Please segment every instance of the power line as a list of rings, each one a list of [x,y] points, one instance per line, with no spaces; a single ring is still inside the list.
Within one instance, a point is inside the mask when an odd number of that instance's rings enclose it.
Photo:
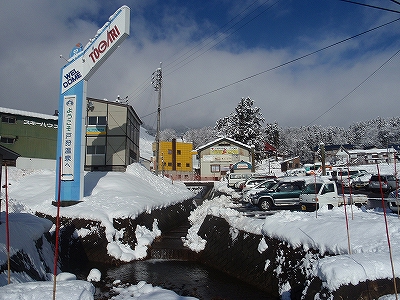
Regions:
[[[378,26],[347,38],[329,45],[309,53],[296,58],[291,60],[269,69],[260,72],[244,78],[234,82],[221,87],[202,94],[185,100],[179,102],[165,107],[162,109],[167,109],[199,98],[213,93],[224,89],[263,74],[280,68],[288,65],[313,55],[328,49],[341,44],[350,40],[361,36],[381,28],[396,22],[400,20],[398,17],[397,19],[390,21]],[[157,112],[153,112],[142,117],[146,117]]]
[[[400,11],[390,9],[382,7],[371,5],[354,1],[348,0],[341,0],[339,1],[346,2],[363,6],[373,8],[382,10],[396,13],[400,13]],[[389,0],[394,2],[400,4],[399,2],[393,0]]]
[[[253,14],[271,0],[266,0],[242,18],[225,30],[221,32],[220,31],[231,23],[240,16],[242,15],[258,2],[258,0],[256,0],[245,8],[238,14],[229,21],[218,30],[213,33],[207,38],[203,41],[199,43],[171,62],[166,64],[165,65],[164,70],[172,69],[175,68],[175,69],[165,75],[168,75],[176,71],[185,66],[213,48],[220,43],[252,21],[258,17],[266,11],[282,0],[277,1],[265,9],[260,13],[234,31],[229,34],[212,46],[189,61],[180,66],[178,66],[200,51],[221,37],[225,33],[236,26],[246,18]],[[129,98],[136,98],[145,92],[150,85],[149,78],[147,78],[141,85],[128,95]],[[194,52],[193,51],[206,41],[209,39],[212,39],[204,45],[199,49]],[[219,32],[220,32],[216,37],[215,35]],[[193,54],[187,55],[192,52]],[[179,59],[184,58],[181,60]]]
[[[191,62],[209,51],[235,33],[267,11],[280,2],[282,0],[279,0],[274,3],[266,8],[248,21],[235,30],[231,32],[212,46],[207,49],[192,59],[182,65],[171,71],[167,74],[170,74],[176,71],[185,66]],[[223,32],[221,32],[218,36],[190,55],[180,62],[180,64],[182,63],[201,50],[210,44],[218,38],[220,37],[242,21],[247,17],[254,13],[255,11],[265,5],[270,0],[267,0],[246,16]],[[177,67],[179,64],[176,64]]]
[[[397,55],[400,53],[400,50],[399,50],[394,54],[380,66],[371,74],[366,78],[359,84],[347,94],[323,113],[312,121],[307,125],[305,126],[310,126],[310,125],[330,111],[340,103],[354,92],[366,82],[373,76],[381,69],[391,60]]]
[[[192,51],[199,46],[205,41],[218,34],[216,38],[213,38],[211,42],[208,43],[208,44],[217,39],[221,34],[221,32],[219,35],[218,33],[232,22],[241,15],[243,14],[255,4],[259,2],[256,0],[254,2],[249,5],[238,14],[225,24],[219,29],[210,35],[204,40],[200,42],[174,60],[166,65],[165,68],[167,68],[172,64]],[[223,32],[225,32],[237,24],[242,20],[245,18],[243,18],[236,23]],[[263,4],[259,5],[259,7],[260,7],[270,0],[266,0]]]

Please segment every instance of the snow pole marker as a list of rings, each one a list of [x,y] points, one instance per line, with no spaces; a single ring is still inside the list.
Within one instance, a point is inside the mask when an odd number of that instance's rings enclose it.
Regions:
[[[398,199],[399,197],[398,192],[399,186],[397,174],[397,166],[396,159],[396,155],[394,152],[394,163],[395,175],[394,173],[396,182],[395,188],[396,192],[395,191],[396,199],[396,204],[398,209],[397,214],[399,218],[400,216],[400,208],[398,204]]]
[[[314,172],[314,183],[315,199],[315,210],[316,214],[315,215],[317,219],[318,201],[316,186],[316,175]]]
[[[10,266],[10,243],[9,224],[9,219],[8,200],[8,175],[7,164],[5,164],[5,188],[6,208],[6,239],[7,255],[8,275],[8,284],[10,284],[10,271],[11,273]]]
[[[341,170],[341,177],[342,195],[344,206],[345,215],[346,227],[347,236],[348,246],[348,254],[351,254],[350,237],[349,229],[349,225],[347,213],[346,204],[346,198],[344,192],[343,179],[343,175]]]
[[[59,221],[60,209],[61,189],[61,169],[62,159],[60,156],[59,158],[58,187],[57,207],[56,226],[56,230],[55,235],[56,233],[55,247],[54,264],[53,281],[53,300],[57,299],[56,298],[56,283],[57,271],[58,253],[59,235],[60,219]]]
[[[347,165],[348,175],[349,191],[349,197],[350,201],[351,209],[352,220],[354,220],[353,206],[353,202],[352,191],[350,181],[350,175],[349,162],[347,158]]]
[[[381,179],[380,174],[379,166],[377,163],[377,169],[379,181],[381,197],[381,200],[384,217],[385,225],[387,240],[389,251],[393,279],[394,291],[396,296],[396,300],[398,299],[396,281],[394,266],[393,261],[392,251],[389,233],[388,227],[388,223],[386,213],[386,209],[385,205]]]

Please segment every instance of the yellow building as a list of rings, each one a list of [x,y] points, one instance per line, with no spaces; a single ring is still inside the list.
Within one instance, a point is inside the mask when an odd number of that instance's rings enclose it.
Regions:
[[[179,142],[174,139],[171,141],[160,141],[159,146],[159,152],[158,171],[166,176],[171,177],[174,179],[191,180],[193,176],[192,155],[192,151],[193,147],[192,143],[183,142]],[[152,143],[152,148],[154,159],[155,161],[156,143]]]

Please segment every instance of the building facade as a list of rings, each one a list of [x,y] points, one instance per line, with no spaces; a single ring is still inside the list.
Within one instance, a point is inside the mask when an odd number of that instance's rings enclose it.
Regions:
[[[186,142],[181,142],[174,139],[171,141],[159,141],[159,152],[158,171],[164,175],[171,178],[179,180],[192,180],[193,178],[192,152],[193,148],[193,144]],[[152,146],[154,160],[153,161],[153,165],[155,168],[155,161],[156,143],[153,143]]]
[[[121,171],[125,170],[127,165],[139,161],[140,154],[139,149],[140,127],[142,123],[132,107],[126,104],[91,98],[87,98],[87,110],[85,144],[86,153],[85,158],[85,170]],[[0,126],[0,145],[17,154],[20,167],[33,168],[41,167],[46,168],[55,168],[57,140],[58,116],[54,116],[4,108],[0,108],[1,121]],[[8,165],[15,165],[16,161],[7,162]]]
[[[91,98],[87,98],[87,111],[86,144],[85,169],[93,171],[99,170],[106,171],[124,171],[129,164],[139,161],[140,154],[139,149],[140,127],[142,122],[130,105],[116,102]]]
[[[254,154],[251,147],[249,146],[229,138],[220,138],[196,149],[200,167],[199,172],[198,171],[201,180],[218,180],[224,177],[231,169],[234,164],[241,162],[247,162],[254,166]]]
[[[56,160],[56,153],[58,120],[57,116],[48,115],[24,111],[5,108],[0,108],[0,114],[1,118],[0,127],[0,145],[16,153],[21,157],[47,159]]]
[[[335,153],[336,161],[336,165],[359,165],[370,164],[389,163],[393,163],[398,152],[393,148],[378,149],[380,148],[362,149],[358,149],[348,150],[342,147]]]

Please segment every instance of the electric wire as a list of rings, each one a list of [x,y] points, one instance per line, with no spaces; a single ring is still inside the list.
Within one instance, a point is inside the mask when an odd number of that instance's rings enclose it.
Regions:
[[[390,9],[382,7],[371,5],[354,1],[348,0],[341,0],[339,1],[346,2],[363,6],[373,8],[387,11],[396,13],[400,13],[400,11]],[[399,2],[391,0],[392,1],[398,4],[400,4]]]
[[[256,0],[245,8],[238,14],[229,21],[218,30],[211,34],[205,41],[212,39],[204,45],[193,53],[189,55],[192,51],[200,46],[205,42],[203,41],[199,43],[183,54],[176,59],[169,63],[164,64],[164,72],[171,68],[175,68],[174,70],[164,75],[168,75],[176,71],[185,66],[213,48],[220,43],[252,21],[282,0],[279,0],[274,3],[268,7],[234,31],[228,34],[221,40],[197,56],[193,58],[189,61],[180,66],[178,66],[184,62],[195,54],[199,52],[207,46],[214,42],[245,19],[254,13],[271,0],[266,0],[242,18],[221,33],[220,31],[231,23],[240,16],[242,15],[248,10],[255,4],[259,2]],[[130,99],[135,100],[132,98],[136,98],[145,92],[150,85],[150,81],[148,77],[141,85],[127,96]],[[216,37],[215,35],[219,32],[220,32]],[[179,59],[184,58],[181,60]]]
[[[306,127],[309,126],[316,121],[326,114],[339,104],[354,92],[359,88],[372,77],[388,63],[396,56],[400,53],[400,50],[399,50],[394,54],[381,65],[373,72],[368,76],[359,84],[347,94],[333,105],[328,109],[312,121],[308,124],[307,123]]]
[[[329,45],[314,51],[291,60],[271,68],[249,76],[226,85],[210,91],[188,99],[181,101],[163,108],[164,110],[199,98],[216,92],[232,86],[250,79],[258,76],[278,69],[298,61],[316,54],[323,51],[341,44],[353,39],[361,36],[381,28],[396,22],[400,20],[398,17],[397,19],[390,21],[370,29],[360,33],[344,39]],[[155,111],[151,113],[143,116],[144,117],[157,113]]]
[[[253,2],[244,9],[238,14],[225,24],[219,29],[210,35],[204,40],[200,42],[194,46],[189,50],[184,53],[170,63],[168,63],[164,66],[167,68],[172,64],[191,52],[198,47],[207,40],[216,35],[224,28],[234,21],[237,18],[241,15],[243,14],[255,4],[260,1],[256,0]],[[231,28],[235,25],[241,21],[241,20],[230,27]],[[223,32],[225,32],[230,29],[228,29]],[[270,1],[268,0],[263,3]],[[213,38],[214,41],[216,38]],[[171,59],[173,57],[172,55]]]
[[[221,43],[229,37],[257,18],[264,13],[280,2],[282,0],[279,0],[274,3],[266,8],[235,30],[231,32],[227,35],[225,36],[213,45],[193,58],[182,65],[178,67],[177,67],[168,73],[167,74],[167,75],[171,74],[185,66],[199,57],[203,55]],[[202,47],[180,62],[181,63],[193,56],[195,54],[199,52],[218,38],[219,38],[225,33],[231,29],[240,22],[244,20],[244,18],[243,18],[225,31],[220,33],[218,36],[208,43],[206,44]],[[263,4],[256,8],[258,9],[268,2],[270,1],[265,1]],[[254,12],[257,10],[255,10],[245,17],[247,17]]]

